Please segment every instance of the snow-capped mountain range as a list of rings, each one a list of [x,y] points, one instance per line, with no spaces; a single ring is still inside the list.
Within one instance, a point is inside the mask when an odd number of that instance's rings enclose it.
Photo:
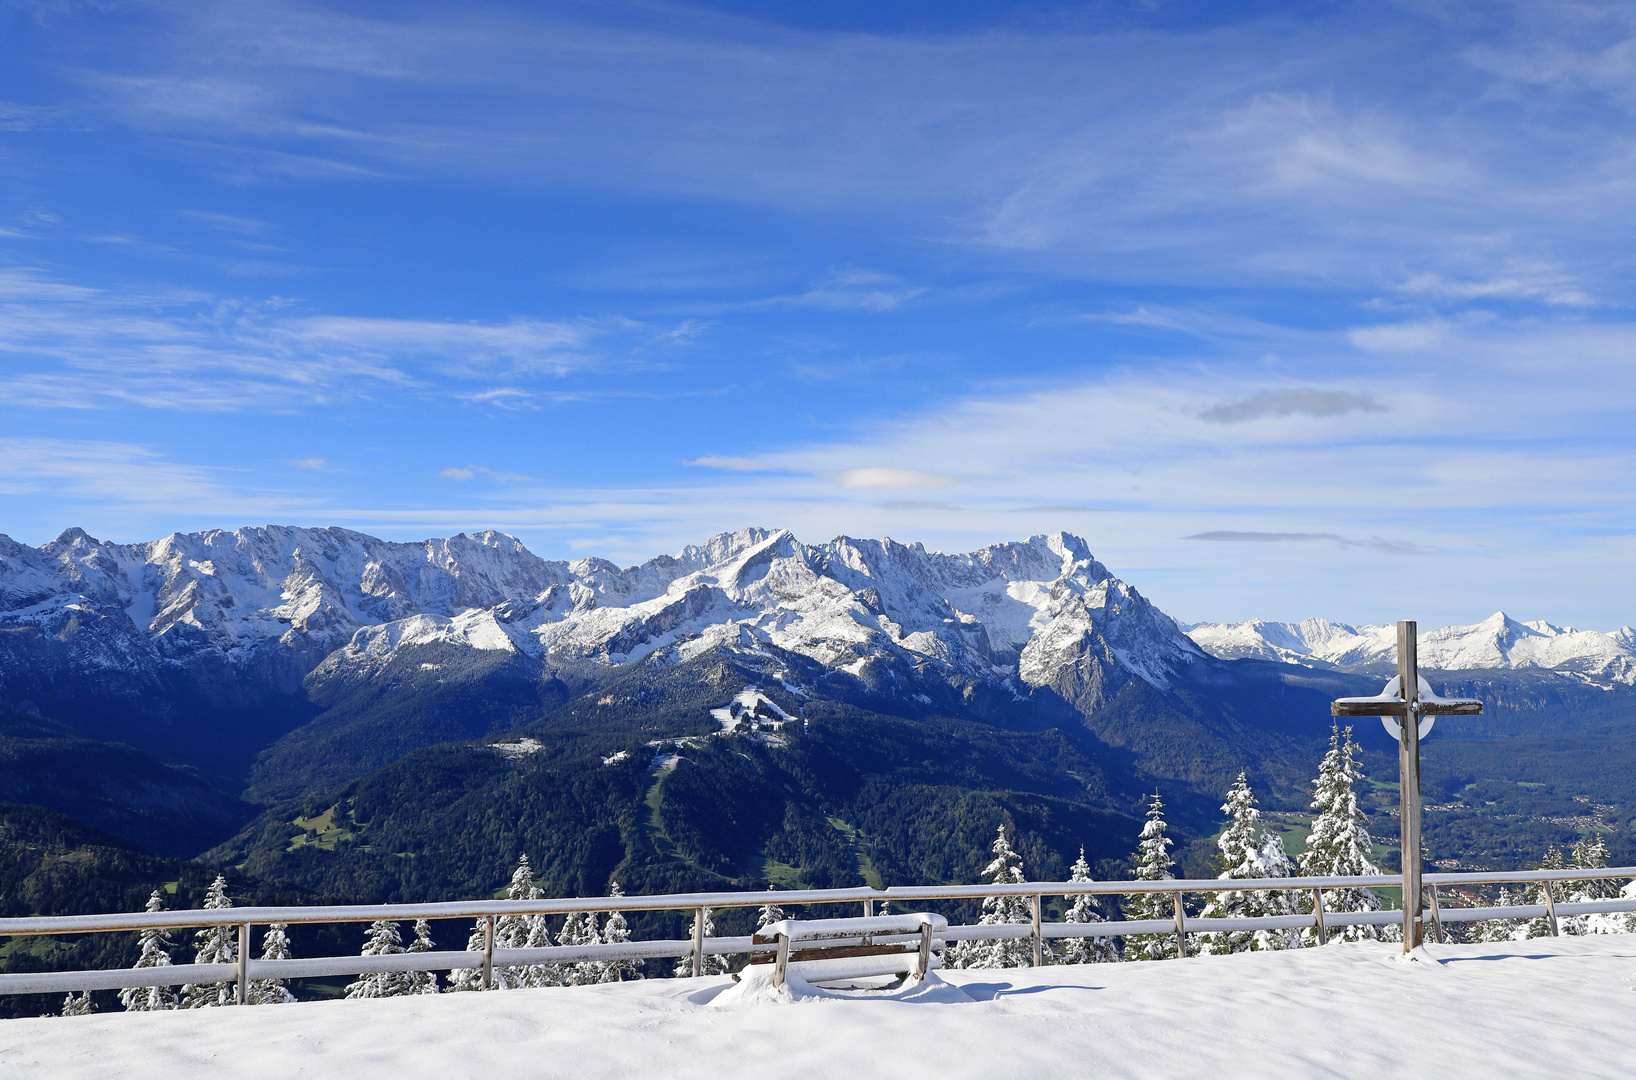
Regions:
[[[894,660],[953,683],[1009,683],[1015,693],[1048,686],[1081,708],[1093,707],[1134,677],[1161,688],[1206,655],[1175,623],[1094,559],[1083,540],[1062,532],[950,556],[887,540],[838,539],[806,546],[785,530],[743,529],[627,569],[594,557],[567,562],[540,559],[511,536],[494,532],[398,544],[342,529],[269,527],[184,534],[130,546],[101,542],[74,528],[37,549],[0,536],[0,648],[0,678],[6,677],[6,643],[31,642],[28,664],[59,663],[76,675],[222,669],[293,690],[302,678],[365,677],[384,669],[406,648],[436,644],[530,656],[551,667],[683,661],[716,647],[754,651],[772,645],[861,678],[873,662]]]
[[[537,557],[514,538],[496,531],[400,544],[339,528],[266,527],[184,534],[128,545],[100,542],[77,528],[36,549],[0,536],[0,681],[45,663],[73,676],[124,674],[139,681],[169,672],[224,669],[251,681],[294,691],[305,677],[371,677],[409,648],[433,644],[530,657],[549,669],[683,661],[715,648],[756,651],[768,645],[810,658],[831,670],[865,677],[871,663],[895,661],[954,685],[1002,684],[1017,694],[1047,686],[1081,709],[1094,708],[1134,677],[1163,690],[1205,656],[1272,660],[1359,672],[1380,670],[1394,662],[1395,628],[1321,621],[1178,625],[1095,559],[1083,539],[1061,532],[949,556],[912,544],[847,538],[808,546],[785,530],[742,529],[626,569],[597,558],[558,562]],[[1479,624],[1422,633],[1421,664],[1440,669],[1532,669],[1608,684],[1636,685],[1636,633],[1627,627],[1611,634],[1516,621],[1500,612]]]
[[[1448,670],[1521,669],[1549,672],[1604,684],[1636,685],[1636,632],[1627,626],[1611,633],[1573,629],[1542,621],[1520,622],[1500,611],[1479,623],[1420,632],[1418,643],[1419,663],[1425,668]],[[1191,638],[1210,654],[1223,659],[1256,658],[1363,672],[1382,671],[1396,664],[1396,625],[1348,625],[1315,618],[1296,623],[1255,620],[1233,623],[1182,624]]]

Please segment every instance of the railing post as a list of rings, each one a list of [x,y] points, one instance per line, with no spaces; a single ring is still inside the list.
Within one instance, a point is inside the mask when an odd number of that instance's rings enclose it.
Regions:
[[[704,970],[704,935],[705,909],[701,907],[695,910],[695,921],[693,930],[692,953],[692,977],[702,977]]]
[[[1441,922],[1437,884],[1431,884],[1429,891],[1435,938],[1436,943],[1443,944],[1445,940],[1443,928]]]
[[[1183,904],[1182,893],[1178,890],[1174,895],[1174,911],[1178,945],[1178,958],[1186,958],[1185,933],[1185,916]]]
[[[1545,905],[1547,909],[1547,917],[1551,936],[1555,937],[1559,936],[1559,926],[1553,891],[1553,882],[1548,880],[1543,883],[1544,887]]]
[[[237,1004],[244,1005],[248,1003],[248,956],[250,948],[250,924],[243,924],[239,927],[238,940],[237,975],[235,998]]]
[[[1041,926],[1041,916],[1042,898],[1040,894],[1034,894],[1031,898],[1031,918],[1032,966],[1037,967],[1043,966],[1043,950]]]
[[[1327,945],[1327,929],[1325,923],[1325,916],[1323,904],[1323,891],[1320,887],[1313,890],[1316,939],[1319,946]]]
[[[787,933],[779,933],[778,938],[778,947],[775,968],[775,986],[783,986],[786,981],[790,950],[790,939]],[[695,974],[699,974],[696,968]]]
[[[484,928],[484,954],[483,959],[481,988],[486,991],[493,988],[493,955],[495,932],[495,917],[489,914],[485,919]]]
[[[929,972],[931,952],[931,924],[927,922],[922,922],[917,967],[917,978],[924,979]]]
[[[862,901],[863,911],[863,917],[870,918],[874,916],[874,902],[873,898],[867,898]]]

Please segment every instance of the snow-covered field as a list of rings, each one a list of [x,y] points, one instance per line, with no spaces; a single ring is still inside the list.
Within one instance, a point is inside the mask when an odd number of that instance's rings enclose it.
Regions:
[[[1439,1079],[1636,1077],[1636,936],[1600,936],[1490,945],[1430,946],[1423,960],[1405,963],[1395,945],[1367,944],[1146,963],[942,973],[951,986],[912,1000],[810,1000],[773,1004],[710,1004],[733,984],[728,977],[572,988],[0,1022],[0,1075],[9,1080],[272,1078],[334,1077],[349,1080],[454,1080],[467,1077],[764,1077],[793,1078],[1038,1077],[1435,1077]]]

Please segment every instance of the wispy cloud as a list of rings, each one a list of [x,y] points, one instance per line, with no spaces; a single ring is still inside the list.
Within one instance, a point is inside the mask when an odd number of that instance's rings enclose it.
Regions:
[[[895,219],[940,239],[1041,254],[1062,267],[1119,269],[1125,279],[1240,285],[1252,281],[1386,288],[1407,281],[1418,294],[1468,300],[1526,298],[1573,306],[1597,292],[1577,283],[1590,267],[1612,268],[1629,242],[1626,121],[1634,92],[1622,71],[1633,29],[1607,5],[1591,4],[1571,18],[1444,19],[1435,6],[1351,9],[1308,21],[1247,13],[1193,28],[1126,20],[925,35],[802,32],[743,18],[622,5],[498,13],[473,7],[372,17],[304,4],[212,6],[185,1],[156,12],[153,25],[120,23],[125,49],[97,52],[109,31],[90,20],[65,24],[64,45],[87,50],[73,70],[84,95],[71,106],[198,149],[201,157],[240,176],[458,176]],[[913,294],[899,284],[836,281],[786,302],[891,308]],[[1556,285],[1506,270],[1531,263],[1565,265]],[[34,111],[12,106],[13,123],[43,123]],[[1584,227],[1563,230],[1564,210]]]
[[[301,314],[297,303],[277,298],[254,302],[180,290],[112,291],[65,284],[33,269],[0,269],[0,355],[8,359],[0,387],[11,406],[84,409],[120,404],[152,408],[213,411],[275,408],[370,397],[385,393],[426,393],[447,388],[469,401],[509,407],[527,406],[532,395],[529,384],[591,370],[617,370],[650,363],[692,340],[692,325],[654,326],[627,319],[553,321],[525,317],[487,323]],[[490,385],[462,392],[458,386],[472,381]],[[497,378],[521,385],[492,385]]]

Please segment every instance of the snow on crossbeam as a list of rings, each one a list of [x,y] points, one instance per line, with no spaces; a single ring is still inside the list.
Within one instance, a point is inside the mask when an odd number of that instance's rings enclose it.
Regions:
[[[924,925],[930,924],[935,934],[948,928],[947,920],[942,916],[930,913],[878,916],[844,919],[812,920],[785,920],[769,924],[758,931],[758,936],[771,937],[786,936],[795,941],[840,934],[863,935],[886,934],[918,934]]]

